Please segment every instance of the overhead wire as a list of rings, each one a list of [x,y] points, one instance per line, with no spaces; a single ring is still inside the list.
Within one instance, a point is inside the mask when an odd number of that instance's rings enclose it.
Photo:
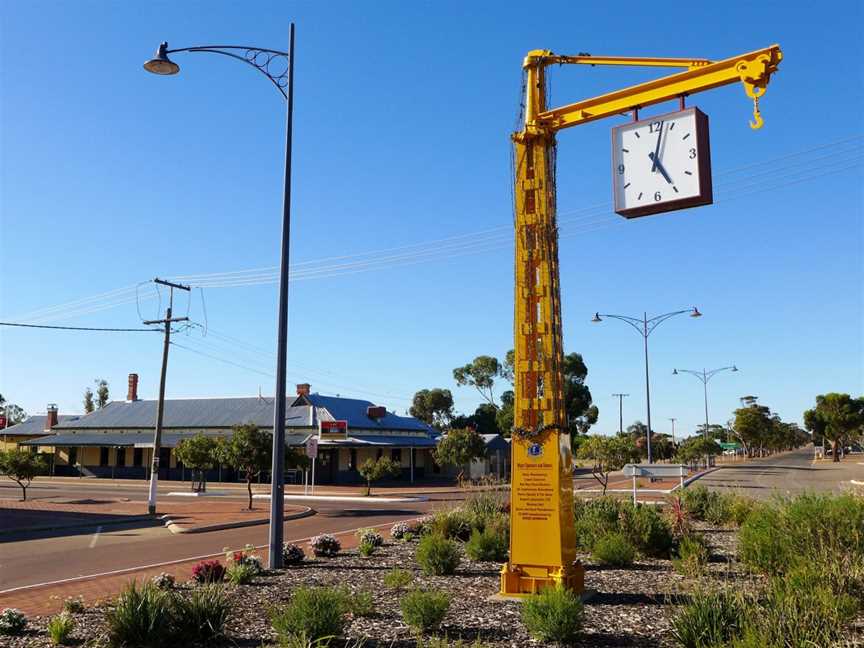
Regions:
[[[292,265],[291,281],[328,278],[425,262],[437,256],[450,257],[484,253],[512,246],[512,226],[503,226],[441,239],[339,257],[332,257]],[[842,172],[860,165],[859,150],[863,136],[857,135],[833,142],[805,149],[757,163],[752,163],[717,173],[717,177],[726,177],[756,168],[766,169],[739,181],[721,180],[717,185],[719,202],[793,185],[826,175],[831,172]],[[36,310],[13,320],[43,323],[97,312],[138,301],[138,284]],[[199,278],[200,287],[226,288],[274,283],[278,277],[276,267],[194,275],[181,275],[175,278]],[[611,203],[600,203],[559,214],[559,224],[562,230],[573,228],[572,234],[599,230],[620,222],[611,212]],[[814,157],[810,153],[832,148],[839,150],[831,154]],[[581,215],[572,219],[563,218],[568,213]],[[791,170],[805,163],[809,165],[806,169]],[[381,251],[394,252],[382,256]]]
[[[67,330],[74,331],[109,332],[159,332],[159,329],[114,328],[96,327],[78,327],[70,326],[44,325],[28,323],[12,322],[0,322],[0,326],[20,327],[24,328],[45,329]]]

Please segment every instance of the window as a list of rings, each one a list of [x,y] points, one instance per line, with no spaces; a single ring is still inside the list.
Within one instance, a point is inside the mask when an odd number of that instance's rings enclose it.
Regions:
[[[126,464],[126,448],[121,447],[115,449],[116,455],[116,466],[120,467],[124,467]]]
[[[349,455],[349,463],[348,470],[357,470],[357,450],[351,447]]]
[[[68,457],[68,465],[76,465],[78,460],[78,452],[77,447],[72,447],[74,448],[69,448]]]
[[[109,447],[100,447],[100,454],[99,465],[102,467],[108,466],[109,462]]]
[[[141,467],[143,464],[143,448],[134,448],[133,453],[133,466],[137,467]]]
[[[401,449],[396,448],[391,450],[391,457],[392,461],[396,462],[396,463],[401,465]]]

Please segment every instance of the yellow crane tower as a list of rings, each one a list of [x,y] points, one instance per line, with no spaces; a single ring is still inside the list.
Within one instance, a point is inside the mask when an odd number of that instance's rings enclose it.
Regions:
[[[753,102],[754,120],[749,124],[755,129],[763,126],[758,103],[783,56],[776,45],[723,60],[579,56],[561,56],[546,50],[533,50],[524,58],[525,83],[524,128],[512,136],[515,148],[515,403],[512,454],[511,523],[509,562],[502,568],[500,596],[522,596],[556,584],[582,592],[584,571],[576,561],[573,507],[572,456],[564,399],[563,355],[556,213],[555,153],[557,132],[565,128],[631,112],[637,120],[640,108],[679,98],[682,107],[686,96],[739,81]],[[546,106],[546,67],[556,64],[648,66],[687,68],[682,72],[558,108]],[[657,168],[659,161],[650,155],[650,162]]]

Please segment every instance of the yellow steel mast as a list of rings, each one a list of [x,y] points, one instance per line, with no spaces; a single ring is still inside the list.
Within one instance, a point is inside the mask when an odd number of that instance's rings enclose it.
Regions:
[[[783,56],[777,45],[724,60],[575,56],[559,56],[547,50],[531,50],[523,62],[526,78],[524,129],[513,136],[515,151],[515,249],[516,271],[515,300],[515,390],[512,468],[510,557],[501,574],[501,596],[520,596],[556,584],[582,592],[585,572],[576,561],[573,507],[572,455],[564,402],[563,353],[556,214],[555,135],[559,130],[740,81],[754,104],[753,129],[763,126],[757,103]],[[546,67],[557,64],[619,65],[687,68],[682,72],[555,109],[546,106]]]

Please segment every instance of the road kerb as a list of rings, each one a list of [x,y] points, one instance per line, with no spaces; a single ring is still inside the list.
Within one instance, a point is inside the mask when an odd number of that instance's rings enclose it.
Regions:
[[[260,525],[269,523],[269,518],[258,518],[258,519],[198,526],[185,528],[171,519],[169,515],[161,516],[165,526],[172,534],[182,534],[203,533],[229,529],[246,527]],[[305,507],[305,510],[297,513],[289,514],[284,517],[284,521],[289,521],[309,517],[316,514],[316,511],[310,507]]]
[[[0,530],[0,536],[35,532],[54,531],[79,528],[84,528],[102,526],[113,526],[149,520],[158,521],[157,517],[149,515],[131,516],[114,520],[106,520],[60,524],[45,525],[32,527],[20,527]]]

